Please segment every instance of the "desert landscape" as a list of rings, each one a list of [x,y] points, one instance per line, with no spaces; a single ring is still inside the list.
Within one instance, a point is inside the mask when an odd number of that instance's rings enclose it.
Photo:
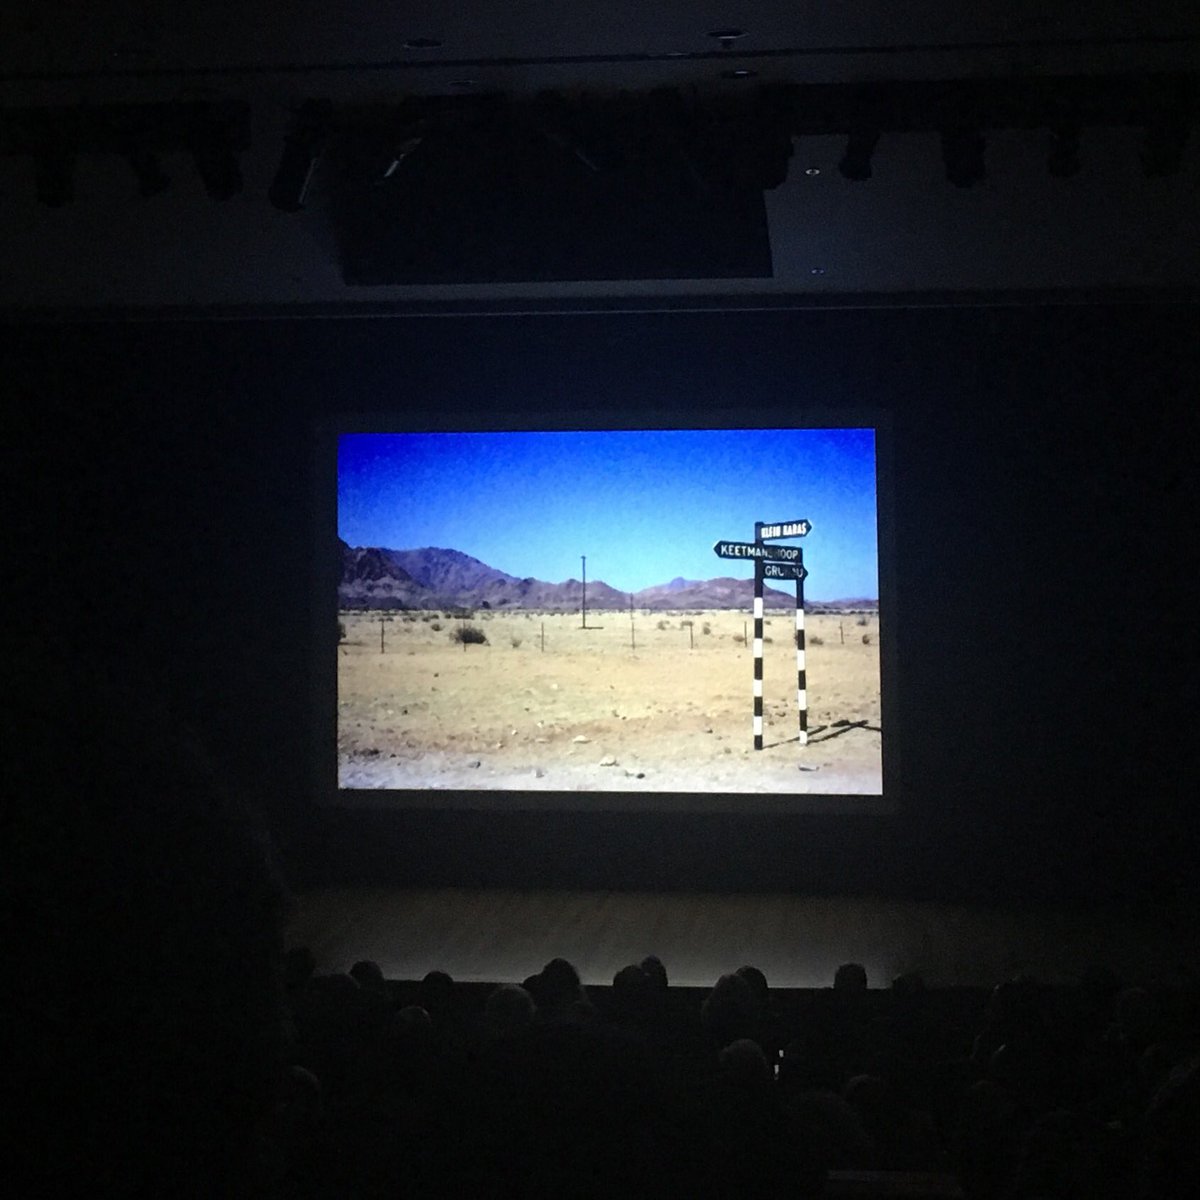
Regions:
[[[809,744],[799,745],[793,611],[778,594],[769,599],[764,629],[764,749],[752,749],[753,624],[748,608],[588,609],[586,629],[579,612],[505,608],[495,610],[344,608],[339,617],[338,676],[338,786],[353,789],[439,789],[878,795],[882,790],[878,611],[817,611],[806,615]]]

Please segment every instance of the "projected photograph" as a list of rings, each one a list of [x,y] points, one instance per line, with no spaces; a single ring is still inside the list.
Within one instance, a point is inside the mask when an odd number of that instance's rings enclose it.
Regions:
[[[869,428],[343,434],[338,438],[337,521],[341,567],[338,591],[337,730],[339,788],[589,792],[756,793],[880,796],[883,776],[875,430]]]

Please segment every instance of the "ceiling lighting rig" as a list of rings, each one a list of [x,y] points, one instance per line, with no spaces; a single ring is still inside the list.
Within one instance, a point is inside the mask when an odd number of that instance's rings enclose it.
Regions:
[[[464,174],[522,172],[536,188],[539,162],[559,171],[566,163],[587,178],[621,179],[634,190],[718,195],[731,190],[775,188],[784,182],[792,149],[792,107],[789,95],[777,88],[762,88],[747,96],[695,98],[665,87],[648,92],[598,96],[545,92],[527,100],[495,95],[456,95],[405,99],[399,103],[335,107],[327,100],[307,100],[295,111],[269,195],[276,208],[293,213],[306,206],[315,172],[328,173],[329,191],[343,194],[366,187],[401,187],[407,174],[459,156]]]
[[[939,136],[946,179],[957,187],[970,188],[986,179],[986,153],[989,135],[1004,130],[1045,131],[1050,136],[1046,164],[1050,175],[1066,179],[1081,170],[1083,136],[1087,128],[1128,127],[1143,130],[1142,167],[1147,178],[1178,172],[1199,109],[1200,76],[1192,72],[1155,75],[1049,77],[1009,80],[904,81],[866,85],[812,85],[793,88],[794,132],[799,136],[846,135],[845,149],[837,167],[844,178],[856,181],[871,179],[876,146],[889,134],[929,133]]]
[[[985,181],[988,138],[997,130],[1044,130],[1049,139],[1047,171],[1066,178],[1080,171],[1082,137],[1088,127],[1129,126],[1144,129],[1142,168],[1149,178],[1178,170],[1197,111],[1198,75],[1186,73],[1144,76],[1095,76],[763,86],[739,93],[690,93],[670,88],[615,94],[543,94],[530,98],[494,95],[411,96],[400,103],[334,110],[328,101],[308,101],[297,110],[271,193],[272,203],[288,212],[303,208],[316,163],[328,149],[350,181],[399,184],[410,159],[432,151],[443,160],[459,152],[473,174],[520,169],[537,187],[535,143],[551,147],[595,179],[615,174],[657,193],[720,194],[731,189],[772,189],[785,181],[794,137],[844,135],[847,141],[837,169],[849,181],[871,180],[876,149],[890,133],[925,133],[939,137],[946,180],[966,189]],[[710,35],[728,47],[742,31],[721,29]],[[48,158],[45,169],[48,181],[62,177]]]
[[[83,105],[0,110],[0,154],[30,159],[37,199],[48,207],[62,207],[75,198],[75,171],[80,160],[92,155],[119,155],[127,160],[139,194],[146,199],[169,189],[172,180],[161,163],[166,155],[189,154],[210,198],[225,201],[242,190],[243,183],[238,156],[250,147],[250,108],[243,102],[170,102],[146,104]]]

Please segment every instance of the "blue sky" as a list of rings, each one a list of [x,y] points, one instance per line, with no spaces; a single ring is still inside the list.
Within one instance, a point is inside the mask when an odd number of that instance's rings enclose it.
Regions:
[[[679,577],[752,576],[750,563],[718,558],[711,549],[715,540],[753,540],[754,522],[810,519],[814,529],[801,543],[807,570],[806,595],[813,600],[878,596],[878,574],[874,432],[869,429],[720,430],[500,433],[342,434],[338,448],[338,533],[349,545],[409,549],[430,546],[457,549],[511,575],[555,582],[580,577],[580,555],[586,555],[588,580],[602,580],[621,591],[634,591]]]

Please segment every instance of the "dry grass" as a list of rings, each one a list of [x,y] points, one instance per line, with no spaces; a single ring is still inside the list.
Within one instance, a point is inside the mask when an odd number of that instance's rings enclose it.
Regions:
[[[455,644],[423,614],[384,625],[384,653],[380,653],[380,613],[342,612],[348,635],[338,650],[339,751],[344,783],[360,786],[450,786],[741,790],[878,791],[861,783],[880,777],[880,735],[859,731],[804,748],[796,745],[796,659],[792,636],[764,645],[765,752],[750,750],[752,651],[742,641],[747,613],[718,610],[695,614],[712,633],[690,645],[683,613],[635,613],[636,650],[631,649],[629,611],[588,612],[588,629],[581,628],[579,615],[495,610],[491,616],[485,644]],[[810,728],[842,719],[880,724],[878,639],[840,643],[837,615],[808,615],[807,674]],[[769,616],[767,625],[791,626],[791,612]],[[829,782],[844,777],[856,783],[839,787]],[[601,758],[616,758],[616,766],[600,767]],[[818,770],[800,773],[801,762]]]

